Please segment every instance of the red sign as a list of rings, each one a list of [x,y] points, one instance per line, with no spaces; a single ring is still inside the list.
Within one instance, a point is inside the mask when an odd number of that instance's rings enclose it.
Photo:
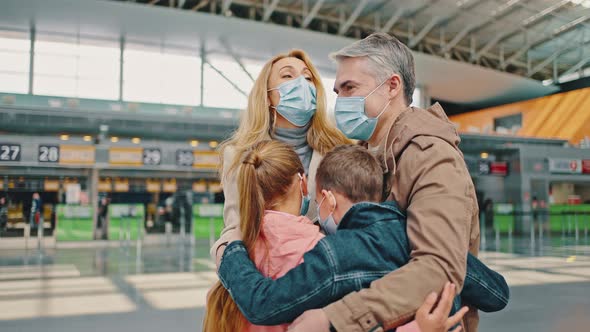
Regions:
[[[590,174],[590,160],[582,160],[582,173],[586,174]]]
[[[581,202],[581,197],[578,195],[568,195],[568,205],[580,205],[582,201]]]
[[[506,176],[508,173],[508,166],[507,162],[491,162],[490,170],[490,174],[495,175]]]

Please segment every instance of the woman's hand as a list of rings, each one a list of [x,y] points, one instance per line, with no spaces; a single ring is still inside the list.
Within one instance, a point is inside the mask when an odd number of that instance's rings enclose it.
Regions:
[[[421,332],[446,332],[461,321],[468,309],[467,307],[463,307],[454,315],[449,318],[449,314],[452,307],[453,300],[456,294],[455,285],[447,282],[442,293],[439,301],[434,310],[432,310],[436,303],[437,298],[437,294],[433,292],[426,299],[420,308],[416,312],[415,318]],[[451,332],[458,332],[462,330],[463,327],[459,326]]]

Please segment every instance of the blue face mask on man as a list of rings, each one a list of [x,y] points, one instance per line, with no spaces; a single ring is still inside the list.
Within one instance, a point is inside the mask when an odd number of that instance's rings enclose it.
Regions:
[[[308,124],[316,111],[316,88],[301,75],[297,78],[283,83],[276,87],[267,91],[278,90],[280,95],[280,101],[278,105],[272,107],[276,109],[278,113],[295,126],[302,127]]]
[[[309,193],[308,195],[304,195],[303,186],[303,176],[300,174],[298,174],[300,178],[300,185],[301,195],[302,197],[301,202],[300,215],[302,216],[306,215],[309,209],[310,201]]]
[[[320,215],[320,208],[322,204],[325,199],[325,197],[323,197],[317,207],[317,214],[319,223],[325,234],[327,235],[336,233],[338,226],[335,222],[334,218],[333,217],[333,211],[325,218],[327,219],[322,219]]]
[[[385,83],[387,80],[380,84],[365,97],[356,96],[354,97],[340,97],[336,98],[335,111],[336,124],[340,131],[344,133],[348,138],[366,141],[369,140],[375,130],[378,119],[385,111],[391,102],[391,100],[386,104],[378,115],[374,118],[369,118],[365,112],[365,103],[366,99]]]

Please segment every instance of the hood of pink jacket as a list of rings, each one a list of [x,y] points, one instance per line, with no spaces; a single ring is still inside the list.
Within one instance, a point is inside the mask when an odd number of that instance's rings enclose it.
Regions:
[[[260,236],[256,244],[255,251],[255,263],[259,270],[265,275],[274,279],[283,275],[291,269],[303,262],[303,255],[314,247],[320,239],[324,237],[317,226],[312,223],[311,220],[304,216],[296,216],[286,213],[268,210],[265,213]]]

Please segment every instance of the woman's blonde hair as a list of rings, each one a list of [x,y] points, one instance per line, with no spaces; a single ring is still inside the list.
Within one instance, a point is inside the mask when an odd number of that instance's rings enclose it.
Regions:
[[[282,202],[293,183],[294,176],[305,171],[299,158],[292,148],[286,144],[278,141],[267,140],[256,143],[250,150],[245,152],[237,171],[239,198],[240,228],[244,245],[248,251],[250,258],[254,261],[255,245],[257,241],[265,241],[265,237],[261,227],[265,209],[271,209]],[[206,315],[204,321],[203,332],[239,331],[244,330],[246,319],[221,283],[217,282],[208,297]]]
[[[265,64],[256,80],[248,98],[248,106],[242,117],[239,127],[231,137],[220,145],[220,154],[222,159],[225,147],[232,146],[236,152],[236,157],[227,171],[221,174],[226,174],[237,166],[241,154],[254,144],[261,141],[271,139],[274,128],[274,118],[270,107],[268,95],[268,82],[273,64],[284,58],[293,57],[303,61],[312,74],[312,80],[317,90],[316,112],[312,119],[307,135],[307,142],[312,149],[323,155],[337,146],[351,143],[328,119],[327,111],[326,94],[319,73],[306,53],[301,50],[293,50],[288,53],[275,56]],[[219,164],[223,165],[223,158]]]

